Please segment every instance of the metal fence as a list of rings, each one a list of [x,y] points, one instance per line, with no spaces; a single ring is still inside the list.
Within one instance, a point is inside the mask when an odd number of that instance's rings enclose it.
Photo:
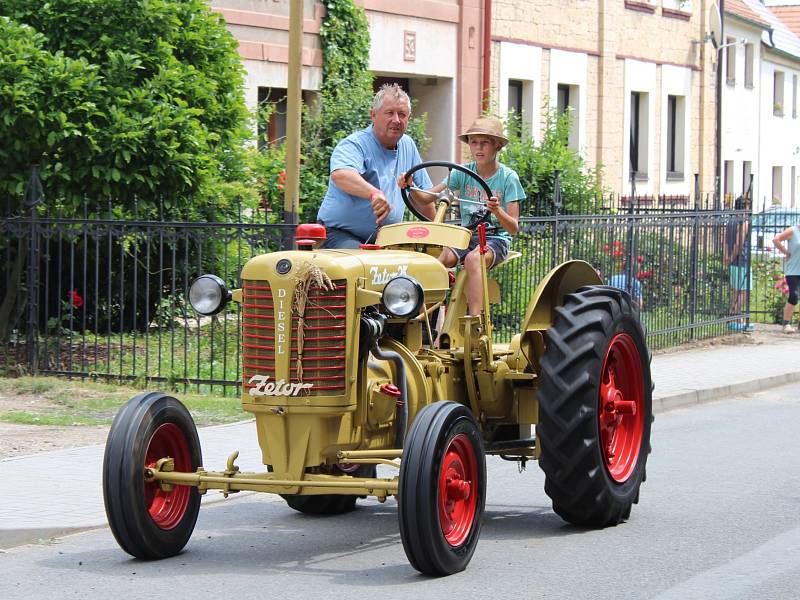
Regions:
[[[0,316],[5,315],[0,370],[159,384],[184,389],[232,393],[239,386],[240,364],[238,337],[240,314],[236,307],[214,318],[198,318],[188,306],[185,293],[193,277],[205,272],[214,272],[235,287],[242,265],[254,255],[288,247],[292,233],[287,225],[246,222],[221,223],[149,220],[118,220],[111,217],[62,218],[41,212],[41,189],[32,185],[24,213],[0,215],[0,281],[6,283],[0,295]],[[746,317],[747,308],[731,315],[731,292],[727,270],[721,259],[725,228],[733,218],[747,218],[750,213],[667,206],[656,207],[629,201],[623,213],[614,209],[591,215],[561,215],[556,207],[549,216],[524,216],[513,247],[523,255],[494,272],[502,288],[502,302],[493,315],[498,341],[508,341],[517,332],[536,284],[549,269],[567,259],[583,259],[593,264],[606,282],[625,288],[641,303],[651,347],[666,347],[690,340],[730,333],[726,325]]]

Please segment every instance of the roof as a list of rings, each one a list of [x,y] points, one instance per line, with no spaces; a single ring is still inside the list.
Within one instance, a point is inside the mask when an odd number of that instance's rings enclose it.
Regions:
[[[727,14],[742,18],[747,21],[765,28],[769,28],[769,22],[761,17],[755,12],[742,0],[726,0],[724,8],[724,12]]]
[[[800,38],[782,21],[768,8],[762,4],[759,0],[739,0],[737,1],[745,3],[750,10],[757,14],[759,19],[767,21],[772,30],[762,32],[762,42],[767,46],[789,55],[800,60]]]
[[[774,6],[769,9],[796,35],[800,37],[800,6]]]

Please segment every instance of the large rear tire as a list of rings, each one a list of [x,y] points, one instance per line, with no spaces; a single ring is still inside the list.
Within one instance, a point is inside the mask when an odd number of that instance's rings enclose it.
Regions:
[[[325,515],[335,515],[350,512],[355,509],[358,496],[337,494],[323,494],[321,495],[282,495],[288,506],[293,509],[304,514]],[[376,478],[376,465],[362,465],[350,473],[353,477],[366,478]]]
[[[453,402],[441,401],[424,407],[414,419],[405,444],[401,464],[398,495],[398,510],[401,538],[407,557],[414,568],[427,575],[447,575],[464,570],[470,561],[477,545],[485,503],[486,472],[484,448],[480,431],[471,412],[463,405]]]
[[[568,522],[582,526],[603,527],[617,524],[629,516],[632,504],[638,502],[639,489],[645,478],[646,461],[649,452],[652,417],[652,386],[650,370],[650,358],[638,312],[628,294],[616,288],[590,285],[566,296],[563,306],[556,309],[556,320],[546,336],[547,344],[541,363],[542,381],[539,390],[539,422],[536,427],[537,443],[541,444],[540,465],[545,474],[545,491],[551,499],[555,512]]]
[[[158,559],[176,555],[184,548],[194,529],[200,506],[200,495],[194,486],[174,486],[171,491],[164,492],[157,483],[145,481],[144,471],[163,457],[172,457],[175,472],[194,472],[202,463],[199,439],[192,417],[182,403],[174,398],[157,392],[139,394],[127,402],[114,419],[106,443],[103,467],[103,488],[106,513],[111,530],[121,548],[126,552],[140,559]]]

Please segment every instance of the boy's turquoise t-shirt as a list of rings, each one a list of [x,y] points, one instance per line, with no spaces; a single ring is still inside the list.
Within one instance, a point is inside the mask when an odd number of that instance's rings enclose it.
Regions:
[[[447,178],[443,181],[460,199],[472,201],[460,203],[461,225],[466,226],[471,222],[472,214],[481,208],[487,199],[484,190],[475,179],[466,174],[459,171],[453,170],[450,174],[449,181]],[[514,170],[500,163],[497,173],[485,181],[492,191],[492,195],[497,197],[502,207],[506,209],[509,203],[525,200],[525,194],[517,174]],[[490,218],[490,224],[498,229],[492,237],[501,237],[510,243],[511,236],[499,223],[494,214]],[[473,162],[462,165],[477,173],[477,164]],[[472,202],[479,202],[482,204],[476,204]]]

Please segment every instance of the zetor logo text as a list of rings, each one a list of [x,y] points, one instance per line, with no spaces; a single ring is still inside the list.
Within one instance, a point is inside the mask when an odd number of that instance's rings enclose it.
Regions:
[[[388,283],[392,279],[401,276],[405,276],[407,273],[408,265],[402,265],[398,267],[397,271],[389,271],[385,268],[379,271],[377,266],[370,267],[370,273],[372,276],[372,285],[380,285]]]
[[[250,396],[297,396],[301,391],[311,389],[314,385],[309,383],[290,382],[286,382],[282,379],[273,382],[269,382],[269,376],[265,375],[253,375],[250,379],[248,383],[257,385],[249,390]]]

